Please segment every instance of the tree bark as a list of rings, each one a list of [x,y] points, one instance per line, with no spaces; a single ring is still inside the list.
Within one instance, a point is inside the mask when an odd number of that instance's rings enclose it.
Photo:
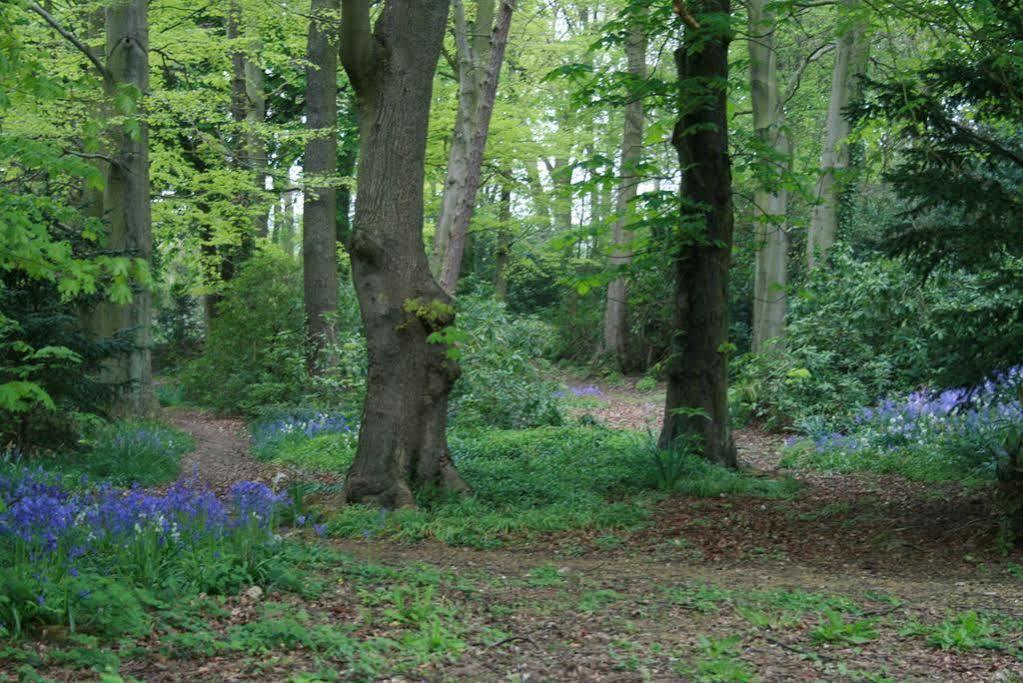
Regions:
[[[145,121],[139,117],[136,128],[121,124],[112,127],[113,157],[108,165],[103,204],[108,223],[107,248],[110,252],[151,262],[152,250],[148,133]],[[102,374],[104,382],[119,387],[112,408],[113,415],[149,415],[155,407],[151,365],[151,294],[146,288],[137,288],[130,303],[122,305],[108,303],[100,304],[93,317],[93,331],[100,336],[130,334],[133,342],[131,351],[106,361]],[[148,90],[148,0],[117,0],[106,9],[106,67],[111,77],[107,95],[111,98],[127,87],[142,95]]]
[[[727,398],[728,334],[728,281],[733,232],[733,214],[726,106],[729,30],[705,15],[729,16],[730,0],[701,0],[693,26],[686,28],[682,45],[675,51],[680,113],[672,138],[683,174],[680,196],[680,244],[676,255],[675,330],[668,366],[668,384],[664,422],[659,446],[670,449],[679,437],[697,438],[705,459],[734,468],[738,462],[729,422]]]
[[[337,144],[337,79],[338,51],[336,43],[331,39],[330,22],[340,9],[339,0],[312,0],[307,48],[306,125],[312,135],[306,144],[303,170],[307,180],[303,217],[303,265],[304,297],[309,345],[308,368],[315,374],[326,367],[321,356],[324,349],[336,336],[332,316],[338,308],[338,270],[336,253],[337,225],[337,192],[333,183],[324,180],[336,174],[338,161]]]
[[[470,48],[460,0],[455,0],[456,32],[461,35],[458,41],[460,91],[457,129],[461,123],[462,131],[456,131],[452,146],[445,192],[437,226],[437,248],[441,249],[440,284],[449,293],[455,293],[467,237],[481,180],[483,159],[503,60],[516,0],[500,0],[497,19],[488,41],[481,36],[483,26],[489,27],[493,13],[493,0],[484,0],[478,4],[475,45]]]
[[[770,150],[768,179],[756,190],[754,197],[754,213],[755,263],[752,347],[754,351],[763,351],[768,341],[783,336],[787,299],[788,234],[786,221],[788,193],[783,184],[783,176],[791,167],[791,146],[785,131],[785,113],[780,94],[774,36],[776,21],[772,11],[765,9],[764,0],[749,0],[748,9],[751,97],[755,132],[765,150]]]
[[[360,135],[355,221],[349,246],[354,281],[367,338],[368,358],[367,390],[356,457],[346,479],[346,500],[392,508],[414,504],[413,491],[418,488],[434,488],[460,492],[468,490],[451,462],[446,439],[447,398],[458,373],[458,364],[447,356],[445,345],[427,340],[454,322],[452,300],[431,275],[422,236],[425,151],[434,74],[441,47],[448,8],[448,0],[385,0],[374,28],[370,26],[370,0],[343,0],[341,59],[357,94]]]
[[[633,99],[626,107],[621,152],[620,184],[617,190],[616,209],[618,214],[613,227],[613,249],[609,264],[615,269],[621,269],[631,261],[632,255],[630,246],[635,236],[628,228],[631,203],[635,199],[640,178],[637,169],[642,159],[645,116],[642,94],[634,94]],[[626,277],[619,275],[608,284],[605,307],[603,343],[604,351],[614,356],[620,369],[624,369],[628,363],[627,314],[628,289]],[[636,26],[629,29],[625,47],[629,73],[637,85],[646,77],[646,57],[647,41],[644,27]]]
[[[836,39],[832,83],[821,155],[819,176],[815,191],[816,203],[813,209],[807,241],[807,265],[812,269],[826,258],[827,252],[835,241],[837,232],[837,213],[840,176],[847,167],[849,158],[847,140],[851,126],[843,111],[856,99],[860,87],[860,77],[865,71],[869,46],[866,36],[866,28],[860,20],[856,22]],[[839,10],[856,11],[862,0],[842,0]]]

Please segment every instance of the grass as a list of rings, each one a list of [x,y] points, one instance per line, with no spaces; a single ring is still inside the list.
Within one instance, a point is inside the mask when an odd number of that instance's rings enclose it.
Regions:
[[[92,429],[81,441],[81,450],[71,453],[63,453],[48,457],[26,458],[18,464],[40,467],[60,478],[65,486],[76,487],[85,479],[95,482],[105,482],[117,486],[157,486],[177,479],[180,473],[182,455],[189,452],[195,446],[190,435],[157,422],[133,420],[103,424]]]
[[[835,449],[817,450],[812,443],[804,441],[795,443],[783,449],[783,456],[779,463],[781,467],[812,469],[845,474],[861,472],[896,475],[912,480],[937,483],[946,482],[958,482],[971,487],[989,485],[993,479],[990,472],[978,472],[976,467],[936,446],[903,449],[893,452],[883,452],[871,449],[853,450]]]
[[[402,674],[435,661],[457,661],[466,647],[465,618],[459,607],[438,594],[436,587],[442,579],[435,570],[413,566],[397,569],[357,561],[346,555],[320,547],[291,541],[280,544],[274,556],[266,561],[279,573],[296,575],[299,584],[330,585],[337,592],[331,600],[351,606],[353,618],[338,618],[330,611],[328,602],[302,602],[293,581],[281,585],[267,581],[261,585],[276,588],[271,599],[253,603],[223,595],[182,594],[167,603],[153,598],[144,629],[112,635],[50,633],[48,647],[36,648],[31,640],[10,640],[0,656],[12,662],[22,662],[22,680],[43,680],[48,667],[96,672],[102,680],[121,680],[116,673],[126,659],[152,659],[154,646],[162,657],[180,661],[228,658],[242,663],[240,667],[254,670],[248,678],[285,681],[280,666],[295,674],[288,657],[295,654],[317,666],[304,680],[370,680]]]
[[[389,511],[359,506],[344,507],[332,516],[329,526],[331,533],[346,537],[387,538],[409,541],[434,538],[450,544],[491,547],[544,533],[582,529],[629,531],[648,523],[653,503],[663,498],[656,469],[651,466],[649,442],[639,434],[596,427],[571,426],[513,430],[454,431],[449,438],[454,461],[465,480],[472,487],[473,495],[463,499],[421,499],[419,508]],[[689,454],[675,463],[683,475],[674,488],[675,494],[695,496],[746,495],[777,497],[789,495],[795,487],[791,481],[756,478],[722,468]],[[330,451],[332,442],[323,436],[301,443],[298,438],[268,457],[290,459],[294,464],[317,463],[326,458],[337,464],[351,462]],[[598,544],[612,549],[623,542],[618,535],[605,533]]]

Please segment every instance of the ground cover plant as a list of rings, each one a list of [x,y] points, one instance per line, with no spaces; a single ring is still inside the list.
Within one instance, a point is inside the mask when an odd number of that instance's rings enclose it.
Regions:
[[[177,479],[180,473],[182,455],[193,448],[193,440],[190,435],[156,421],[120,421],[94,424],[82,433],[76,448],[54,453],[42,458],[30,458],[17,447],[9,448],[0,459],[0,467],[7,469],[29,464],[40,467],[72,485],[79,479],[105,482],[118,486],[149,486],[167,483]]]
[[[927,480],[995,481],[1002,472],[1015,466],[1021,456],[1019,435],[1023,422],[1023,367],[1013,367],[976,386],[942,390],[921,390],[896,398],[885,399],[875,406],[862,408],[848,428],[842,431],[829,430],[825,420],[806,422],[807,437],[791,439],[785,463],[796,466],[810,466],[839,471],[864,470],[902,475]]]
[[[63,487],[58,478],[39,469],[9,468],[0,476],[0,542],[3,548],[0,617],[4,636],[11,637],[34,634],[53,626],[111,636],[141,633],[148,625],[147,607],[151,602],[203,592],[220,593],[236,589],[259,578],[273,543],[272,524],[285,497],[256,482],[237,482],[226,501],[194,484],[179,483],[162,495],[137,489],[120,489],[107,484],[90,486],[85,481],[76,491]]]

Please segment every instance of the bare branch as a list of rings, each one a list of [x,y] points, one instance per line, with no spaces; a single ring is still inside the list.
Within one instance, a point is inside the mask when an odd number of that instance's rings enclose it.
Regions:
[[[33,1],[28,3],[29,9],[38,15],[60,35],[86,56],[95,67],[104,81],[108,85],[113,84],[113,77],[111,73],[90,48],[71,32],[64,28],[53,16],[37,3]]]

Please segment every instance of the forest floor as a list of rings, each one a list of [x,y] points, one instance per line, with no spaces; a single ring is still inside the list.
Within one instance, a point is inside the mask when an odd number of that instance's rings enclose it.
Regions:
[[[251,589],[202,612],[203,632],[169,629],[119,650],[121,676],[151,681],[191,680],[310,681],[349,678],[360,680],[583,681],[668,680],[741,681],[863,680],[1023,681],[1023,557],[993,548],[991,511],[983,495],[952,485],[921,484],[890,476],[778,471],[780,437],[744,429],[736,434],[743,465],[762,477],[793,476],[803,484],[797,495],[781,499],[668,497],[657,504],[652,523],[636,531],[617,533],[582,531],[552,534],[498,550],[479,550],[426,542],[407,544],[375,539],[340,541],[295,531],[291,539],[328,554],[303,566],[310,592]],[[194,436],[197,447],[183,468],[219,490],[242,478],[272,479],[275,468],[252,459],[244,423],[189,410],[167,410],[166,420]],[[599,385],[571,408],[613,427],[655,428],[663,393]],[[90,680],[81,671],[47,666],[45,675],[57,680]],[[345,635],[344,646],[324,635],[332,629]]]

